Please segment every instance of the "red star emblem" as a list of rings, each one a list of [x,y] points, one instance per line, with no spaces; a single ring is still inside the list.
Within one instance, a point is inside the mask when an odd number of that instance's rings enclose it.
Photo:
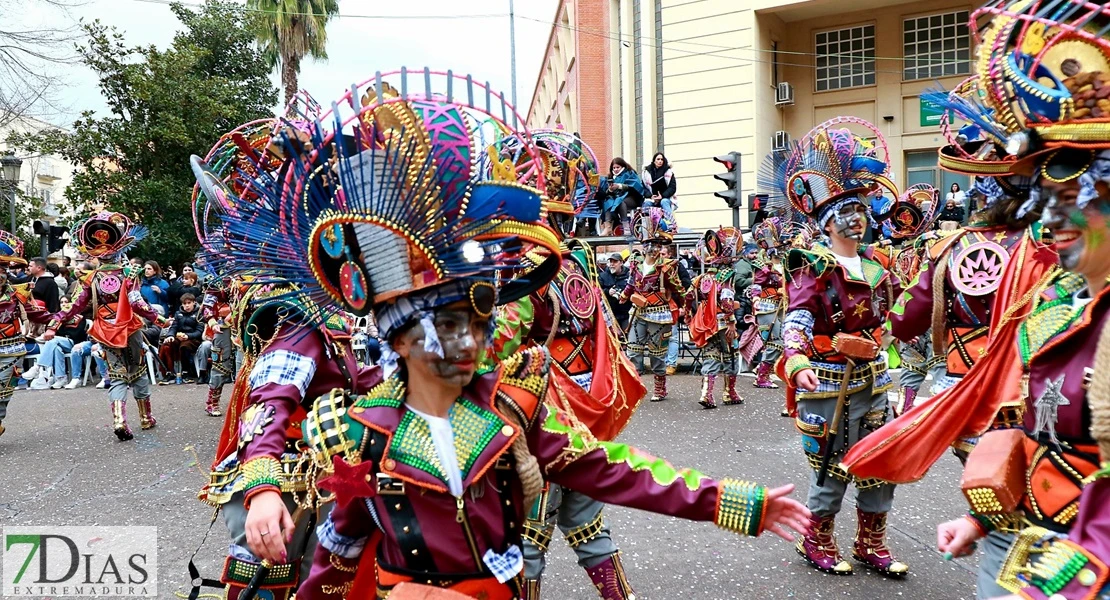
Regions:
[[[334,492],[336,503],[341,507],[345,507],[353,500],[360,498],[368,498],[376,496],[376,491],[370,484],[373,463],[368,461],[359,463],[353,466],[348,463],[340,455],[334,455],[333,460],[333,473],[327,477],[318,481],[318,488]]]

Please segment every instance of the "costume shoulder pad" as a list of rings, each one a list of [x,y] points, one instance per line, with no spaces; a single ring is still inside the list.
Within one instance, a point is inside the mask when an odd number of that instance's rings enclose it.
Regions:
[[[374,388],[367,396],[354,399],[341,389],[337,389],[318,398],[308,412],[302,424],[302,434],[316,464],[324,469],[331,469],[333,457],[340,456],[353,465],[360,461],[359,450],[366,432],[366,426],[349,416],[349,410],[370,398],[377,396],[376,391],[390,383],[396,381],[391,379]]]
[[[499,404],[503,404],[516,413],[527,429],[531,429],[539,413],[547,392],[550,373],[550,356],[546,348],[541,346],[533,346],[519,351],[502,361],[498,369],[495,396]]]
[[[927,242],[927,252],[930,259],[934,261],[938,259],[963,237],[966,232],[964,229],[955,229],[957,230],[937,231],[936,237],[931,241]]]
[[[795,272],[803,270],[811,270],[816,277],[820,277],[830,272],[836,264],[836,258],[829,249],[820,245],[816,245],[811,248],[804,249],[793,248],[787,253],[785,275],[788,281],[793,280]]]

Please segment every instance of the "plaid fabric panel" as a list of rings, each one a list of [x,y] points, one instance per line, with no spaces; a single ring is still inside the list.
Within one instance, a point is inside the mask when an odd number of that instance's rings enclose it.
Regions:
[[[524,562],[521,549],[516,545],[511,545],[504,554],[498,554],[489,548],[483,557],[483,561],[497,580],[501,583],[505,583],[512,579],[524,569]]]
[[[365,538],[358,539],[345,536],[336,531],[333,521],[330,517],[316,529],[319,544],[332,553],[346,559],[355,559],[362,555],[367,539]]]
[[[289,385],[297,387],[302,398],[306,392],[308,386],[314,375],[316,368],[315,361],[309,357],[286,350],[276,350],[260,356],[250,374],[249,378],[251,389],[256,389],[266,384]]]

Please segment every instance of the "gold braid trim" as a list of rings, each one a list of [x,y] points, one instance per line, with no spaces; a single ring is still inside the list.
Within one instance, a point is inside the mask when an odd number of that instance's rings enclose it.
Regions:
[[[567,532],[565,536],[568,544],[572,549],[582,545],[598,536],[604,528],[603,512],[599,511],[595,518],[588,522]]]

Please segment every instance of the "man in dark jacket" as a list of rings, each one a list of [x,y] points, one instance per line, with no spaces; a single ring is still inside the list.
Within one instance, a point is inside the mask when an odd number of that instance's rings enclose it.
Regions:
[[[31,259],[28,269],[32,277],[31,281],[33,285],[32,292],[32,297],[45,303],[46,308],[51,314],[55,314],[61,310],[59,289],[55,280],[48,270],[46,260],[40,257]]]
[[[613,253],[607,257],[606,264],[607,268],[601,271],[599,275],[600,284],[608,303],[622,330],[627,330],[631,306],[630,302],[620,302],[621,293],[627,285],[630,274],[629,270],[625,267],[619,254]]]
[[[201,319],[199,307],[193,294],[186,293],[181,296],[181,306],[174,314],[173,323],[168,332],[168,336],[162,343],[159,353],[160,358],[165,365],[173,367],[177,384],[183,383],[183,365],[192,363],[193,354],[201,342],[204,326]]]
[[[963,223],[964,219],[964,211],[963,206],[959,204],[956,200],[952,199],[947,201],[938,220],[943,223],[949,221],[955,222],[958,225]]]

